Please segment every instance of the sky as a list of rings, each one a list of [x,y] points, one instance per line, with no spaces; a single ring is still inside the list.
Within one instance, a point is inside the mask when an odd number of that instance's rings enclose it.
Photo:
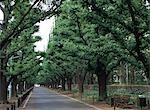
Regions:
[[[38,42],[35,43],[35,47],[36,45],[35,50],[36,51],[45,51],[47,48],[48,43],[49,39],[49,36],[53,29],[53,27],[55,20],[54,16],[49,19],[42,21],[39,23],[38,22],[39,28],[39,32],[34,34],[35,35],[41,36],[42,40]],[[0,9],[0,23],[2,23],[3,19],[4,15],[3,17],[3,13]]]
[[[0,23],[2,23],[3,17],[3,13],[0,9]]]
[[[43,21],[42,20],[39,24],[40,28],[38,33],[34,34],[37,35],[38,35],[42,37],[42,40],[36,43],[35,42],[36,47],[35,50],[38,51],[45,51],[47,48],[48,43],[49,39],[49,36],[53,29],[54,21],[54,17],[51,18]]]
[[[43,21],[42,21],[38,24],[40,27],[39,32],[34,34],[35,35],[41,36],[42,40],[38,42],[35,43],[36,48],[34,49],[37,51],[45,51],[47,48],[48,43],[49,39],[49,34],[52,32],[54,23],[54,17],[51,18]],[[0,24],[3,19],[3,14],[1,10],[0,11]]]

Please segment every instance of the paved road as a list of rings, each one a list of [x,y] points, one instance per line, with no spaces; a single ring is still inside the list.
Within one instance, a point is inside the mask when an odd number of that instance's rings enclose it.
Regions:
[[[58,95],[54,92],[53,92],[46,88],[41,87],[35,88],[34,88],[33,92],[29,101],[25,110],[96,110],[85,105],[78,102],[72,100],[68,98]]]

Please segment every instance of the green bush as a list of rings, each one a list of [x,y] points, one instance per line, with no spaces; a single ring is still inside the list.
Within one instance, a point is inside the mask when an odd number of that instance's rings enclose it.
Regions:
[[[78,89],[74,88],[72,90],[73,93],[77,93],[78,91]]]
[[[146,93],[146,91],[137,89],[135,90],[119,89],[114,90],[108,91],[107,95],[108,93],[108,96],[113,96],[111,95],[117,94],[130,95],[142,95]]]
[[[92,90],[88,91],[85,91],[83,95],[85,97],[89,98],[93,98],[97,100],[98,100],[98,91],[96,90]]]
[[[130,102],[128,103],[133,104],[137,104],[138,100],[138,95],[143,95],[147,98],[145,99],[149,99],[150,101],[150,92],[148,92],[144,90],[137,89],[133,90],[121,89],[115,89],[117,90],[112,90],[110,91],[109,89],[108,94],[108,99],[110,100],[111,97],[116,94],[119,95],[130,95],[131,97],[130,98]]]
[[[150,92],[145,92],[143,95],[148,99],[150,100]]]

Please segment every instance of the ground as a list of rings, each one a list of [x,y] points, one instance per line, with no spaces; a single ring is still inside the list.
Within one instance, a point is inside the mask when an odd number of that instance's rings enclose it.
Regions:
[[[109,105],[102,102],[100,103],[86,103],[82,101],[78,100],[80,99],[71,98],[69,94],[63,95],[59,93],[56,92],[56,91],[48,89],[49,88],[41,87],[35,87],[32,92],[30,96],[27,100],[25,104],[24,103],[24,108],[20,108],[19,110],[113,110],[115,109]],[[127,110],[125,109],[117,108],[115,110]]]
[[[58,94],[53,91],[50,91],[49,89],[42,87],[35,87],[33,91],[29,100],[26,107],[25,106],[24,110],[97,110],[93,108],[76,101],[71,99]]]

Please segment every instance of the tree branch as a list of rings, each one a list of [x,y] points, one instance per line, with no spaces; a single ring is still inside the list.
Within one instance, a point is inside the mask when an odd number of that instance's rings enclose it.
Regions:
[[[78,28],[80,38],[82,39],[85,45],[88,45],[87,41],[85,40],[82,34],[81,27],[79,20],[79,18],[76,13],[73,14],[76,16],[76,20]]]
[[[59,6],[54,9],[53,8],[52,6],[51,8],[47,13],[46,11],[46,15],[45,13],[43,17],[38,19],[31,23],[30,22],[26,24],[20,29],[18,31],[17,27],[18,28],[16,25],[16,29],[17,30],[13,29],[13,33],[6,37],[2,42],[3,43],[0,43],[1,44],[3,44],[2,48],[0,47],[1,50],[6,48],[7,46],[11,41],[14,37],[19,37],[16,35],[18,35],[24,30],[30,28],[30,27],[38,22],[40,22],[40,21],[45,19],[46,17],[50,15],[52,17],[55,13],[56,10],[61,6],[62,2],[61,1],[60,5],[57,5]],[[29,13],[32,8],[37,2],[33,4],[24,16],[28,14],[28,11]],[[20,25],[23,21],[25,19],[23,18],[22,17],[23,20],[21,20],[19,25],[18,26],[20,26]],[[38,1],[41,2],[41,1],[42,0]],[[64,0],[60,0],[62,1]]]
[[[1,46],[0,47],[1,50],[5,49],[9,43],[5,43],[9,41],[6,41],[13,35],[15,34],[13,33],[17,32],[15,31],[19,29],[17,28],[21,25],[25,18],[28,14],[29,12],[30,14],[30,12],[35,5],[39,2],[41,2],[41,0],[39,1],[40,0],[36,0],[28,10],[23,16],[21,19],[12,31],[9,35],[5,37],[5,39],[0,42]]]

